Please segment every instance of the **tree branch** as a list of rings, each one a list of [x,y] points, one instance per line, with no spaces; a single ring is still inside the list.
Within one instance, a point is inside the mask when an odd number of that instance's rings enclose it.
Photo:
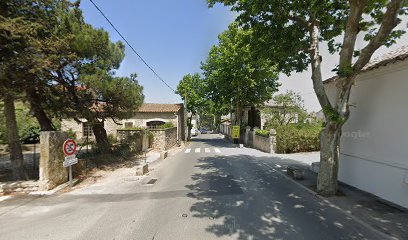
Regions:
[[[347,20],[346,27],[343,40],[342,48],[340,52],[339,67],[339,72],[341,73],[347,70],[352,64],[353,53],[354,53],[356,39],[359,32],[359,23],[363,13],[367,0],[350,0],[350,12],[349,16]]]
[[[322,79],[321,66],[321,59],[319,53],[319,29],[318,25],[314,23],[312,26],[312,31],[311,29],[310,34],[311,40],[310,45],[311,53],[310,51],[311,59],[312,77],[313,87],[320,104],[322,108],[327,107],[332,107],[332,106],[327,96]]]
[[[398,23],[397,18],[398,20],[398,14],[405,0],[393,0],[387,5],[387,9],[385,13],[380,27],[377,33],[370,41],[361,51],[360,55],[353,67],[353,70],[356,72],[360,71],[369,61],[374,52],[380,47],[381,47],[394,28],[396,27]]]
[[[309,30],[311,30],[311,24],[305,19],[299,16],[292,15],[288,15],[288,19],[294,22],[296,22],[303,26],[304,27]]]

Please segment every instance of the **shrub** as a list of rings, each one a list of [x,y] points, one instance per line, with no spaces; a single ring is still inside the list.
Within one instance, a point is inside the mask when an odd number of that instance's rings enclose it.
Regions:
[[[173,123],[171,122],[166,122],[166,123],[158,127],[158,129],[164,129],[171,128],[175,127]]]
[[[68,138],[76,140],[77,139],[76,134],[75,130],[74,132],[70,127],[70,130],[69,128],[67,132],[68,134]]]
[[[123,130],[136,131],[145,130],[145,127],[135,126],[137,127],[124,128],[119,130]]]
[[[277,133],[277,153],[290,153],[301,152],[320,151],[320,137],[321,126],[317,125],[304,124],[298,125],[287,125],[281,126],[276,129]]]
[[[26,143],[38,143],[39,141],[40,132],[41,130],[39,126],[33,125],[29,125],[31,126],[24,126],[24,128],[19,131],[20,133],[20,138],[21,142]]]
[[[117,144],[118,142],[118,141],[116,136],[112,134],[108,134],[107,138],[108,136],[108,142],[111,144]]]
[[[261,136],[265,137],[269,137],[270,135],[270,134],[269,130],[256,130],[255,134]]]

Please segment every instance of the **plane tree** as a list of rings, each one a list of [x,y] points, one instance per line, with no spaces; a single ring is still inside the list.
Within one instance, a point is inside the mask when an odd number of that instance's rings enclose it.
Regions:
[[[235,23],[229,26],[228,30],[219,35],[219,43],[211,48],[209,55],[206,61],[202,63],[202,70],[207,82],[207,94],[217,104],[216,108],[230,106],[230,109],[234,109],[236,118],[234,124],[241,125],[242,121],[242,113],[245,106],[257,106],[272,98],[272,94],[277,91],[278,83],[278,75],[273,61],[266,59],[260,60],[254,53],[252,47],[249,43],[254,36],[251,30],[245,30],[241,28]]]
[[[310,67],[312,73],[311,77],[315,93],[322,108],[327,121],[321,135],[320,171],[318,175],[317,191],[322,194],[332,195],[337,192],[338,186],[339,145],[343,126],[350,117],[350,93],[357,75],[370,60],[374,53],[382,46],[390,46],[405,32],[396,28],[401,21],[400,16],[407,14],[407,1],[401,0],[383,0],[379,1],[371,0],[337,0],[333,1],[315,0],[255,0],[251,1],[241,0],[208,0],[209,7],[219,2],[232,7],[238,14],[237,20],[243,28],[251,29],[256,37],[252,39],[254,48],[259,56],[276,61],[279,71],[289,74],[293,71],[301,72]],[[336,72],[336,91],[334,100],[330,101],[324,86],[322,76],[322,58],[319,47],[321,43],[326,43],[331,53],[338,53],[338,59]],[[363,47],[357,47],[356,41],[361,36],[364,40]]]
[[[186,110],[192,114],[188,118],[187,126],[188,128],[188,139],[191,139],[192,117],[200,113],[200,109],[205,105],[206,105],[208,101],[205,97],[205,91],[204,93],[205,85],[205,81],[201,77],[199,73],[193,74],[186,74],[183,78],[179,83],[177,87],[176,93],[180,95],[182,99],[186,104]]]

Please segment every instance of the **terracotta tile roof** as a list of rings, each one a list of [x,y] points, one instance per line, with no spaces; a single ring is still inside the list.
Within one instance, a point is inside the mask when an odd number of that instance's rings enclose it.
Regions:
[[[396,50],[392,51],[391,51],[379,57],[374,59],[367,64],[361,71],[361,72],[365,72],[394,63],[406,60],[408,57],[408,45],[406,45]],[[335,76],[325,80],[324,83],[328,83],[336,80],[338,76]]]
[[[166,113],[173,113],[177,112],[182,108],[183,104],[167,104],[149,103],[145,103],[139,108],[138,112],[145,113],[157,112]]]

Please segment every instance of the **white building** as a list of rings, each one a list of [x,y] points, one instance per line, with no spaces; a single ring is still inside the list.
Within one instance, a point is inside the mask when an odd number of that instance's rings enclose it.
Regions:
[[[350,103],[352,104],[350,117],[343,128],[343,135],[341,139],[339,180],[345,183],[371,193],[396,204],[408,208],[408,84],[408,45],[398,50],[385,55],[381,58],[369,63],[358,76],[351,92]],[[334,99],[336,79],[333,78],[325,81],[325,86],[332,101]]]

